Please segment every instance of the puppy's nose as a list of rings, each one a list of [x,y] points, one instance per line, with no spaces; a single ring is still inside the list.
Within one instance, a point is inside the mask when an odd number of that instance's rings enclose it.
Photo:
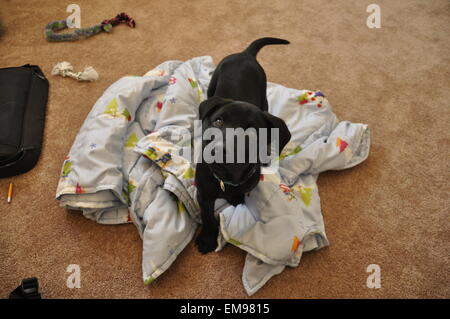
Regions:
[[[222,141],[218,141],[214,143],[214,149],[213,147],[214,156],[220,157],[221,156],[223,163],[233,163],[235,158],[231,155],[235,154],[232,151],[232,147],[227,147],[226,143]]]
[[[225,149],[224,151],[224,146],[222,141],[217,141],[215,140],[208,144],[208,147],[210,151],[212,156],[216,159],[218,158],[216,157],[221,157],[221,155],[224,155]],[[204,154],[205,156],[209,154]]]

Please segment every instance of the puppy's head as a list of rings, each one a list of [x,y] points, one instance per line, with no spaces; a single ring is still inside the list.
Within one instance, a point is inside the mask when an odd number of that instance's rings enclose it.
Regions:
[[[214,173],[222,180],[235,184],[240,183],[256,172],[260,172],[260,166],[267,164],[259,155],[259,146],[264,145],[267,149],[269,153],[276,143],[278,147],[278,152],[281,152],[285,145],[289,142],[291,135],[284,121],[277,117],[263,111],[255,105],[246,102],[236,101],[214,96],[202,102],[199,107],[199,114],[202,121],[204,145],[208,145],[212,142],[207,142],[209,138],[205,138],[205,133],[210,127],[221,131],[222,140],[216,140],[214,135],[214,145],[212,148],[212,153],[218,150],[223,154],[222,163],[215,161],[211,163],[211,167]],[[278,129],[278,138],[272,135],[270,130],[274,128]],[[262,127],[266,129],[267,135],[260,135]],[[270,154],[273,156],[278,156],[279,154]]]

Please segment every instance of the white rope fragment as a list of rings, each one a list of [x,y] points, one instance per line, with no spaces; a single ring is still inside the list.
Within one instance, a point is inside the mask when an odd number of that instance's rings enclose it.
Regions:
[[[89,81],[91,82],[97,80],[99,76],[97,72],[93,67],[89,66],[85,67],[85,69],[81,72],[74,72],[73,66],[68,62],[64,61],[65,62],[60,62],[55,65],[52,71],[52,75],[60,75],[63,77],[70,77],[75,79],[79,81]]]

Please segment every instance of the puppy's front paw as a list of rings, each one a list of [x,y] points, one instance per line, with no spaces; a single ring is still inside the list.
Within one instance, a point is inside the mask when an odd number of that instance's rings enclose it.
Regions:
[[[214,251],[217,247],[217,236],[210,236],[206,234],[202,233],[200,233],[197,237],[195,241],[195,242],[200,253],[205,254]]]

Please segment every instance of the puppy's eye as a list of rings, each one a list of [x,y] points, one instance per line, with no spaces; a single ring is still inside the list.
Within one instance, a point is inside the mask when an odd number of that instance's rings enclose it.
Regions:
[[[224,124],[223,120],[221,118],[217,118],[217,119],[213,121],[212,125],[215,127],[219,128],[223,126]]]

